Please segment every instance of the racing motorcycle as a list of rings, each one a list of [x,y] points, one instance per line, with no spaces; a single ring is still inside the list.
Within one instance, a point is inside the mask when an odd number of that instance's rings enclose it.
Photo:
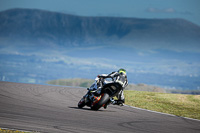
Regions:
[[[111,79],[98,76],[99,77],[96,77],[95,81],[88,90],[87,94],[78,102],[78,106],[79,108],[83,108],[84,106],[88,106],[93,110],[97,110],[103,107],[106,109],[107,105],[111,104],[109,103],[114,103],[114,101],[113,97],[117,96],[118,93],[123,89],[121,83],[116,81],[112,78]],[[99,87],[100,86],[102,87]]]

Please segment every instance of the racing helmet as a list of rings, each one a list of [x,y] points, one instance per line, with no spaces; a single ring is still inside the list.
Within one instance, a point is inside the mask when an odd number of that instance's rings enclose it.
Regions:
[[[121,67],[118,71],[118,73],[126,75],[126,70],[122,68]]]

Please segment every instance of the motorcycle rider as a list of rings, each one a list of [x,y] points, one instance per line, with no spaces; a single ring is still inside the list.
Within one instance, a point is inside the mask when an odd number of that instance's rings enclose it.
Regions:
[[[101,74],[96,77],[98,77],[98,81],[97,79],[96,84],[94,84],[87,90],[89,90],[88,92],[94,91],[94,95],[98,95],[99,92],[100,94],[101,88],[107,83],[106,78],[113,78],[111,79],[115,82],[119,82],[117,83],[121,84],[123,89],[118,93],[117,98],[119,100],[114,100],[113,98],[110,102],[114,105],[118,105],[123,106],[123,103],[125,103],[125,99],[124,96],[123,91],[128,84],[127,76],[126,74],[126,70],[122,68],[117,71],[115,71],[109,74]],[[104,106],[104,108],[108,107],[106,106],[108,105]]]

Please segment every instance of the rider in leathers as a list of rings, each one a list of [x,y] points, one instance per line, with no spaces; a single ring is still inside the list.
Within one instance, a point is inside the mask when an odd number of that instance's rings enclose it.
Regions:
[[[127,75],[126,74],[126,70],[121,68],[122,69],[120,69],[117,71],[113,72],[109,74],[104,74],[98,75],[99,80],[98,80],[96,89],[100,89],[99,90],[103,87],[104,83],[104,79],[108,78],[112,78],[114,82],[117,82],[121,84],[123,88],[118,94],[117,96],[118,100],[112,100],[111,103],[115,105],[120,105],[122,106],[125,101],[124,95],[123,92],[124,88],[128,85]]]

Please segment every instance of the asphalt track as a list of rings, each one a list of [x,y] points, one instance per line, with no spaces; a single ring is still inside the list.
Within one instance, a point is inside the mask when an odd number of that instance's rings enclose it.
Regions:
[[[77,104],[80,99],[86,92],[86,90],[82,88],[63,87],[55,86],[40,85],[30,84],[14,83],[6,82],[0,82],[0,128],[4,127],[5,128],[25,130],[32,131],[37,131],[45,133],[89,133],[87,132],[96,133],[108,132],[113,133],[181,133],[200,133],[200,121],[192,120],[180,117],[165,115],[137,109],[125,106],[121,107],[112,105],[107,108],[106,110],[102,108],[98,111],[93,111],[86,107],[82,109],[77,108]]]

